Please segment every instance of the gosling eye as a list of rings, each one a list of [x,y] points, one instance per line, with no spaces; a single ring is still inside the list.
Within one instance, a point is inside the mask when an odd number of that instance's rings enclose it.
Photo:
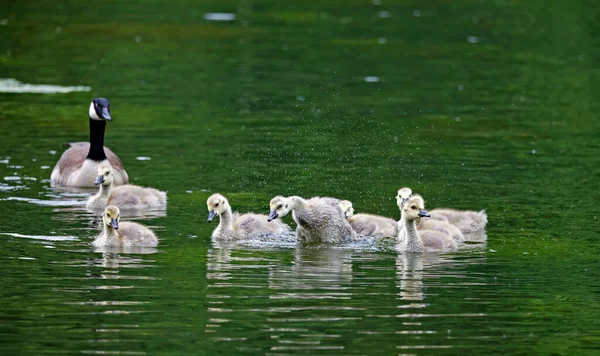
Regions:
[[[282,207],[282,205],[278,205],[277,208],[277,209],[281,209]]]
[[[416,206],[412,205],[414,206],[411,206],[411,209],[416,210],[417,209]]]
[[[219,203],[217,203],[216,202],[215,207],[218,207],[219,205]]]

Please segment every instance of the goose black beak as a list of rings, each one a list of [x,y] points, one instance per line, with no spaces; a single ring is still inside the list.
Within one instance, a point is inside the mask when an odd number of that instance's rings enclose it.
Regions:
[[[102,110],[102,115],[101,115],[104,120],[108,121],[112,121],[112,117],[111,116],[108,108],[107,107],[103,107]]]
[[[117,230],[119,228],[118,224],[118,220],[116,219],[111,219],[110,224],[111,227]]]
[[[102,175],[101,175],[97,176],[97,177],[94,183],[96,185],[98,185],[104,183],[104,179]]]
[[[404,205],[408,200],[408,198],[402,198],[401,203],[401,205]]]
[[[423,209],[419,209],[419,211],[418,216],[421,217],[430,217],[430,215],[427,211]]]
[[[278,213],[277,215],[276,211],[272,210],[269,212],[268,219],[267,219],[269,222],[278,218]]]
[[[216,214],[214,211],[215,210],[210,210],[209,213],[207,221],[210,222],[212,221]]]

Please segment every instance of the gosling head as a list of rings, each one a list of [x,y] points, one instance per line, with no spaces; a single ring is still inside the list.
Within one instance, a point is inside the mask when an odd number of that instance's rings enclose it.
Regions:
[[[353,206],[351,202],[347,200],[343,200],[338,203],[338,204],[340,208],[341,208],[345,218],[348,219],[354,214],[354,211]]]
[[[96,98],[92,100],[89,109],[89,115],[90,119],[100,121],[104,120],[108,121],[112,121],[112,118],[110,114],[110,104],[108,100],[104,98]]]
[[[407,187],[405,187],[398,190],[398,193],[396,198],[398,207],[401,209],[409,198],[410,198],[412,194],[412,190]]]
[[[114,179],[114,174],[111,166],[106,164],[103,164],[98,167],[97,171],[97,175],[96,179],[94,183],[95,185],[99,185],[108,186],[112,184]]]
[[[408,199],[402,208],[405,218],[410,221],[415,220],[422,217],[430,217],[429,213],[424,209],[424,202],[423,198],[419,195],[414,195]]]
[[[207,206],[209,213],[207,222],[211,222],[216,215],[221,216],[227,209],[229,204],[227,199],[222,195],[217,193],[210,196],[207,200]]]
[[[106,226],[116,229],[115,230],[119,228],[120,213],[120,209],[117,207],[113,205],[108,205],[110,206],[107,206],[102,216],[103,222]]]
[[[269,222],[278,218],[278,217],[282,217],[288,214],[290,210],[288,199],[282,196],[275,196],[270,202],[270,211],[268,217]]]

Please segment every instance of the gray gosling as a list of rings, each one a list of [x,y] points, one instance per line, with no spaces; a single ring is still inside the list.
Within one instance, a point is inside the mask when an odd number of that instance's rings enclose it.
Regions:
[[[390,218],[371,214],[358,214],[354,215],[354,210],[351,202],[347,200],[341,200],[339,205],[348,221],[352,227],[359,235],[377,238],[394,237],[398,236],[399,230],[397,221]]]
[[[296,231],[298,241],[305,242],[319,242],[334,243],[355,240],[357,237],[356,233],[344,217],[338,200],[334,198],[321,198],[317,197],[307,200],[297,196],[286,197],[280,196],[276,196],[270,202],[269,221],[287,215],[291,210],[293,218],[297,225]]]
[[[462,211],[451,209],[434,209],[429,211],[430,219],[448,222],[449,223],[455,226],[463,233],[470,233],[484,230],[487,224],[488,219],[485,210],[482,210],[478,212],[472,211]],[[400,195],[401,191],[403,191],[403,197],[407,198],[411,196],[412,192],[410,188],[403,188],[398,191],[398,195],[397,200]],[[400,202],[397,203],[400,207]]]
[[[155,234],[148,228],[140,224],[132,222],[120,222],[120,208],[110,205],[104,211],[102,217],[103,227],[103,231],[93,242],[93,246],[122,246],[135,247],[154,247],[158,245],[158,240]]]
[[[416,220],[416,224],[417,230],[431,230],[438,231],[451,236],[455,240],[457,244],[459,244],[465,241],[465,238],[461,231],[455,226],[445,221],[439,220],[435,220],[425,217],[423,217]],[[403,188],[398,191],[397,200],[397,204],[401,212],[404,205],[410,196],[412,196],[412,191],[408,188]],[[399,222],[399,227],[401,227],[403,223],[402,218]]]
[[[471,233],[484,230],[486,227],[488,219],[485,210],[482,210],[478,212],[474,211],[460,211],[452,209],[435,209],[430,212],[431,218],[432,219],[440,221],[445,221],[457,227],[462,233]]]
[[[93,187],[93,182],[96,175],[97,168],[102,164],[111,164],[115,171],[115,185],[119,185],[128,183],[128,175],[124,168],[122,163],[118,157],[108,148],[103,146],[106,121],[112,121],[109,102],[104,98],[95,98],[90,104],[88,111],[89,116],[90,138],[90,142],[74,142],[68,144],[69,148],[63,153],[54,168],[51,174],[51,186],[58,186],[81,187]]]
[[[249,236],[257,234],[282,233],[290,230],[290,227],[280,220],[272,221],[265,215],[249,213],[241,215],[237,213],[233,213],[228,201],[222,194],[213,194],[207,200],[207,206],[209,213],[207,222],[211,222],[215,216],[219,215],[219,224],[214,230],[211,237],[218,240],[235,240],[248,238]]]
[[[114,187],[115,176],[113,168],[110,165],[105,164],[98,166],[95,184],[99,186],[99,192],[88,200],[86,207],[91,210],[97,210],[102,209],[107,205],[117,205],[124,209],[139,208],[156,208],[165,207],[167,203],[167,198],[166,193],[153,188],[146,188],[135,185],[126,184]]]
[[[444,251],[452,251],[457,249],[457,242],[449,235],[439,231],[429,230],[417,231],[416,221],[420,218],[429,216],[429,214],[424,208],[424,201],[420,195],[414,195],[405,202],[401,209],[401,214],[402,224],[398,238],[398,251],[417,252]]]

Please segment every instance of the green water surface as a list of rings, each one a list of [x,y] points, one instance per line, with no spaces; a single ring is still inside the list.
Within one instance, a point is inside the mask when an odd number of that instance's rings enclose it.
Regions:
[[[0,78],[13,78],[25,83],[91,87],[91,91],[62,94],[0,93],[0,352],[4,355],[39,354],[278,354],[598,354],[600,346],[600,193],[600,104],[600,7],[595,1],[515,1],[244,0],[0,1]],[[398,254],[391,242],[353,244],[349,246],[296,246],[293,236],[239,247],[212,244],[205,202],[210,193],[222,192],[238,212],[268,212],[268,202],[274,195],[331,196],[352,200],[356,211],[396,217],[395,190],[406,185],[425,197],[427,206],[488,211],[488,244],[450,254]],[[98,232],[98,218],[83,207],[90,191],[50,188],[49,175],[66,142],[88,139],[87,108],[92,97],[108,97],[114,121],[107,125],[105,144],[120,156],[133,183],[168,191],[168,212],[133,218],[153,228],[161,240],[158,249],[141,254],[92,249],[89,244]],[[234,14],[234,20],[214,21],[204,15],[211,13]]]

